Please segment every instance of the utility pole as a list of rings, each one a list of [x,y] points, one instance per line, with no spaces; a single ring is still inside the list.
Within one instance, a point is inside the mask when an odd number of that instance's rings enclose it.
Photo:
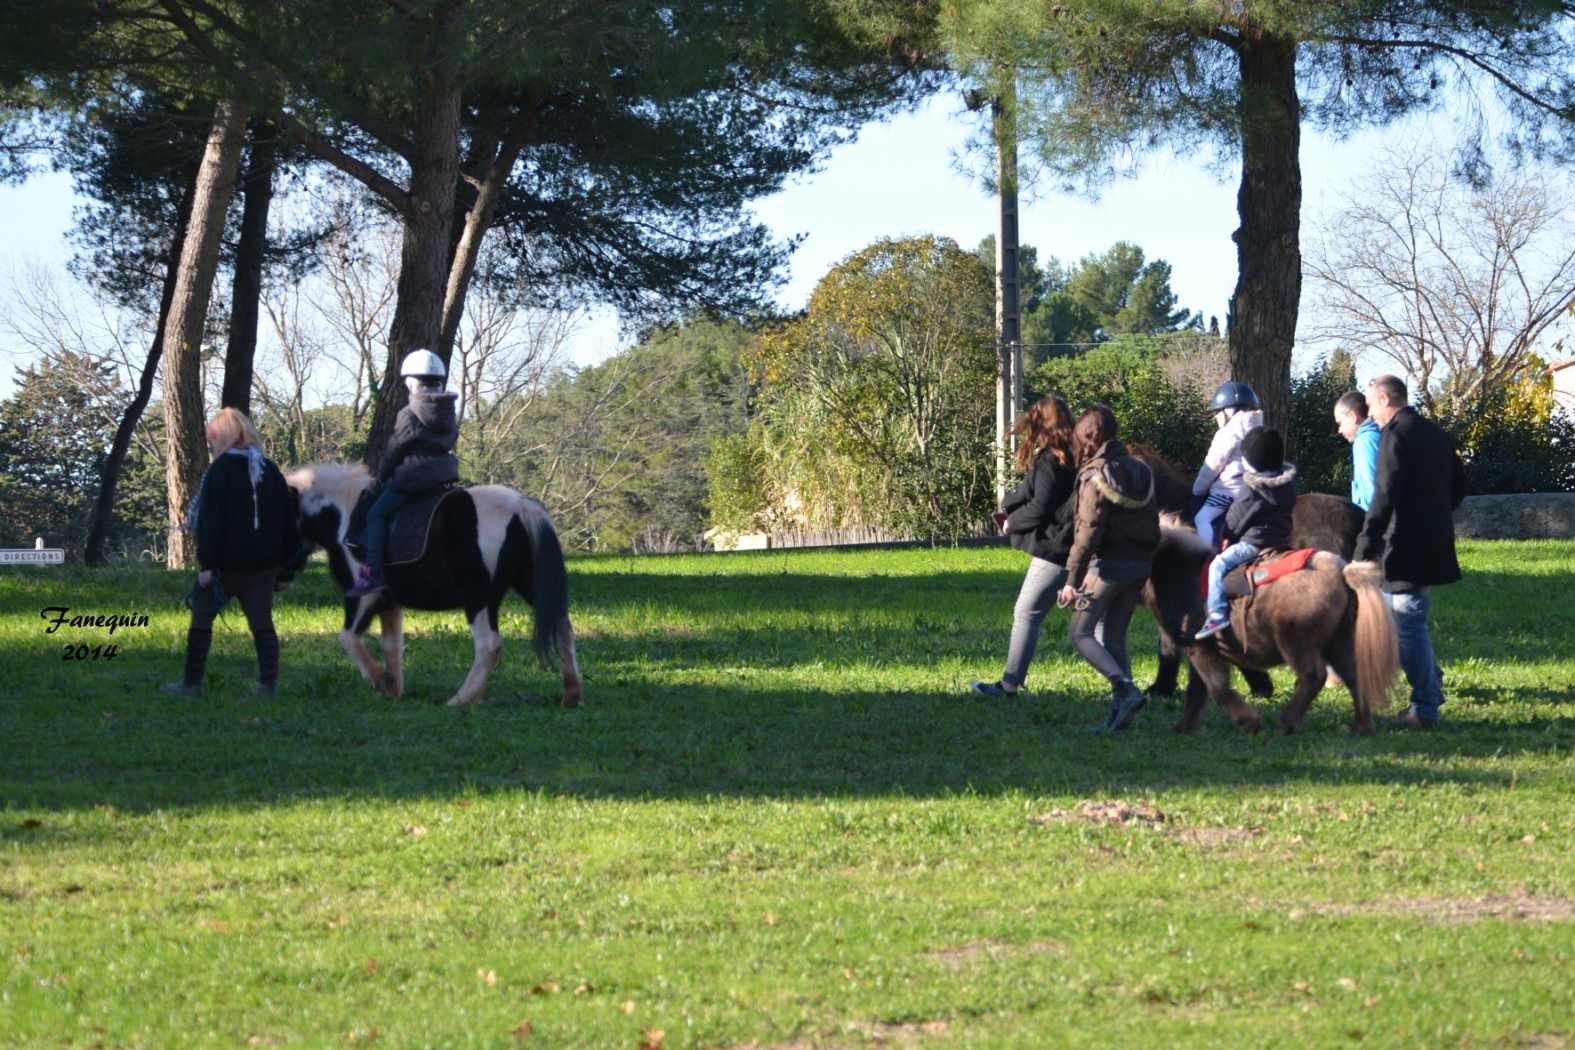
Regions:
[[[1015,440],[1006,434],[1022,409],[1022,356],[1019,293],[1018,183],[1015,72],[1008,67],[1001,79],[1000,92],[992,102],[992,122],[997,155],[998,223],[996,242],[996,319],[997,359],[995,456],[997,506],[1004,501]]]

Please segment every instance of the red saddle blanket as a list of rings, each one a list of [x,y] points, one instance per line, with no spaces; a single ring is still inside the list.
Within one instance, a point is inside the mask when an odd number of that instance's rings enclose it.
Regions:
[[[1305,548],[1276,556],[1270,555],[1233,570],[1226,575],[1225,588],[1228,597],[1241,597],[1286,575],[1305,569],[1309,561],[1318,551],[1314,548]],[[1206,600],[1209,574],[1206,565],[1200,583],[1200,588]]]

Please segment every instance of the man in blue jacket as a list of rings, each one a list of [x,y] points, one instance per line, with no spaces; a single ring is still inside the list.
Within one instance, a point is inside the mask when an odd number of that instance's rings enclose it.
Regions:
[[[1353,468],[1350,500],[1365,511],[1371,508],[1380,444],[1380,426],[1369,418],[1367,400],[1360,391],[1349,391],[1341,396],[1334,405],[1333,415],[1340,435],[1352,445]]]
[[[1382,429],[1373,500],[1355,546],[1354,560],[1381,562],[1386,596],[1395,616],[1401,664],[1411,688],[1411,707],[1398,719],[1401,727],[1422,729],[1436,726],[1443,701],[1442,677],[1432,646],[1428,624],[1431,587],[1459,581],[1461,573],[1456,554],[1452,514],[1468,491],[1464,467],[1447,432],[1408,405],[1405,383],[1393,376],[1382,376],[1369,383],[1371,415]]]

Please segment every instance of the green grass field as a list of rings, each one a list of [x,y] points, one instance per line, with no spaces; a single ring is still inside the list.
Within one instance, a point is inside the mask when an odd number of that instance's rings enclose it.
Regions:
[[[528,608],[506,605],[505,651],[483,707],[442,708],[470,664],[472,642],[459,614],[411,613],[406,697],[375,696],[337,648],[338,602],[320,565],[287,594],[277,614],[285,657],[280,699],[251,703],[252,646],[237,608],[219,625],[204,699],[158,698],[155,684],[179,676],[187,577],[150,570],[4,569],[0,581],[0,1046],[537,1046],[753,1048],[1015,1046],[1575,1047],[1575,618],[1569,614],[1575,542],[1464,543],[1467,582],[1435,592],[1434,636],[1448,673],[1443,729],[1353,738],[1347,695],[1326,690],[1298,737],[1240,735],[1214,710],[1192,738],[1167,731],[1176,709],[1151,704],[1132,733],[1113,740],[1088,735],[1105,710],[1103,684],[1066,649],[1064,612],[1052,615],[1026,700],[983,706],[962,695],[969,678],[998,675],[1024,558],[1006,549],[579,559],[571,563],[571,593],[588,688],[584,709],[557,708],[557,677],[530,662]],[[149,614],[150,627],[45,633],[39,610],[55,604],[81,612]],[[1141,612],[1133,637],[1140,682],[1153,672],[1153,628]],[[119,643],[114,660],[62,660],[66,644]]]

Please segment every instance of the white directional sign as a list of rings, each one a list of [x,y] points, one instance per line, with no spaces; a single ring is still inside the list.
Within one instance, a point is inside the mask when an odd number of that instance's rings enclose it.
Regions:
[[[9,564],[64,564],[64,549],[41,549],[0,549],[0,565]]]

